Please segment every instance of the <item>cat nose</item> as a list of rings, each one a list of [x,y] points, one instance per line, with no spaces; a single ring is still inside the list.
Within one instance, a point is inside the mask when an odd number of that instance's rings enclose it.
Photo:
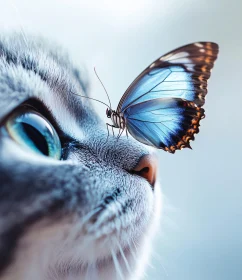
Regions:
[[[156,180],[157,170],[158,163],[155,155],[148,154],[141,157],[138,163],[132,171],[133,171],[133,173],[138,175],[144,178],[150,183],[153,188]]]

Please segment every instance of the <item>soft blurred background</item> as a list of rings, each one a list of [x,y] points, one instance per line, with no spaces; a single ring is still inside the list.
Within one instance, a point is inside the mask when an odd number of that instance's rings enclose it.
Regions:
[[[216,41],[220,46],[220,53],[209,83],[209,92],[205,103],[206,117],[202,122],[200,133],[192,144],[193,150],[178,151],[174,156],[159,150],[160,168],[160,176],[165,197],[165,212],[160,233],[157,237],[153,258],[145,279],[163,280],[242,280],[242,131],[242,17],[242,0],[234,0],[124,0],[120,1],[108,0],[99,1],[89,0],[44,0],[40,1],[26,0],[0,0],[0,31],[21,30],[25,33],[39,34],[58,42],[68,49],[75,63],[81,66],[85,65],[91,80],[91,93],[93,97],[106,100],[105,94],[93,72],[95,66],[105,85],[115,106],[128,86],[137,75],[155,59],[166,52],[187,43],[203,40]],[[101,117],[105,118],[105,107],[96,105]]]

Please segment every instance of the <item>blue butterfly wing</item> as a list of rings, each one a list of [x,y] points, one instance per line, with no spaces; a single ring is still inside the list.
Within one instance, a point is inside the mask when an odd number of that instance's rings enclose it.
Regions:
[[[140,74],[129,87],[122,97],[117,108],[117,112],[123,115],[126,120],[126,124],[129,131],[132,136],[139,141],[145,144],[173,152],[184,147],[190,147],[189,141],[194,139],[194,134],[198,133],[199,122],[204,116],[204,110],[200,108],[204,105],[207,89],[207,81],[210,77],[210,73],[218,54],[218,45],[211,42],[198,42],[181,47],[166,54],[155,61]]]
[[[186,147],[190,147],[189,141],[194,139],[194,134],[199,131],[199,122],[204,116],[204,110],[193,103],[179,98],[158,98],[160,99],[151,100],[130,106],[124,112],[124,117],[126,121],[126,125],[129,132],[135,139],[147,145],[155,147],[173,153],[178,149]]]
[[[199,106],[203,106],[205,101],[205,97],[207,93],[207,81],[210,76],[210,72],[218,55],[218,45],[210,42],[200,42],[181,47],[166,54],[155,61],[140,74],[128,88],[121,99],[117,108],[117,112],[123,112],[128,106],[140,103],[149,100],[160,98],[168,98],[172,97],[185,99],[189,101],[192,101]]]

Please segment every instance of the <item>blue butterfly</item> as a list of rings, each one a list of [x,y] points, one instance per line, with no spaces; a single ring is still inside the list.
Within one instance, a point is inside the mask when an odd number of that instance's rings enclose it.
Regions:
[[[194,134],[199,132],[199,124],[201,119],[205,117],[203,106],[205,102],[205,97],[207,93],[207,81],[210,77],[210,73],[218,54],[218,45],[211,42],[197,42],[176,49],[166,54],[155,61],[142,72],[133,82],[128,88],[122,97],[119,103],[116,111],[108,108],[106,112],[108,118],[111,118],[113,125],[108,124],[106,125],[120,129],[119,137],[124,130],[128,131],[135,139],[144,144],[173,153],[178,149],[181,149],[186,147],[190,148],[189,140],[194,140]]]

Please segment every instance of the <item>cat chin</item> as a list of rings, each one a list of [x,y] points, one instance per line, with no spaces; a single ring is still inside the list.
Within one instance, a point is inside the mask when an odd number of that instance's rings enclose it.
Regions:
[[[87,233],[85,228],[80,223],[72,224],[76,222],[76,217],[60,218],[57,217],[55,222],[45,219],[32,226],[20,241],[15,255],[15,259],[12,265],[7,270],[1,279],[4,280],[27,280],[31,279],[40,280],[58,280],[103,279],[107,280],[112,279],[130,279],[135,280],[141,278],[148,262],[151,248],[150,245],[154,235],[157,230],[160,219],[162,204],[162,198],[159,186],[156,184],[154,193],[153,208],[151,216],[143,224],[138,220],[127,228],[110,231],[108,235],[102,234],[98,235]]]

